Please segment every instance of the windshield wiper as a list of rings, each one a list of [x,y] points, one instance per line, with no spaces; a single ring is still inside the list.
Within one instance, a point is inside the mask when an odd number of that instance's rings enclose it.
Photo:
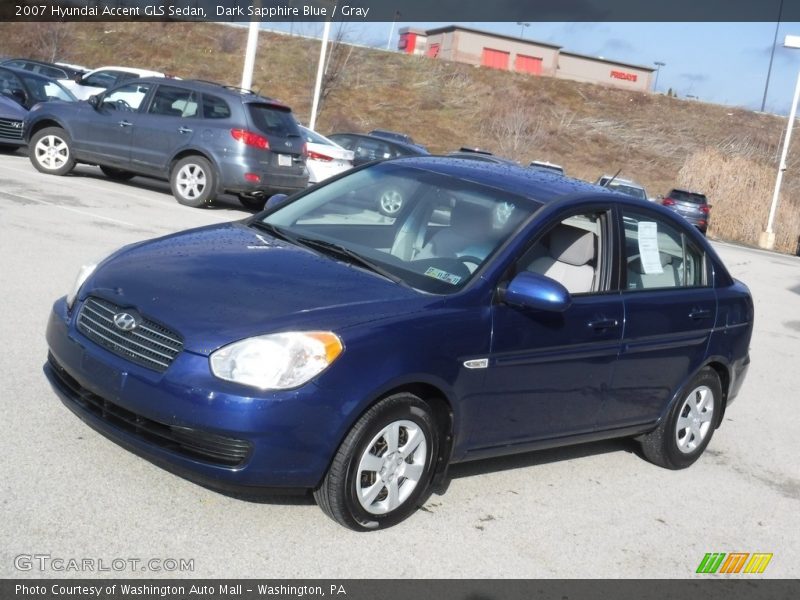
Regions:
[[[261,221],[255,221],[249,224],[255,228],[265,231],[274,237],[282,240],[297,244],[297,240],[283,229],[275,225]]]
[[[294,241],[300,244],[317,249],[327,254],[346,259],[347,262],[359,265],[396,283],[409,287],[407,283],[399,277],[391,273],[359,254],[341,245],[323,240],[304,237],[298,237]]]

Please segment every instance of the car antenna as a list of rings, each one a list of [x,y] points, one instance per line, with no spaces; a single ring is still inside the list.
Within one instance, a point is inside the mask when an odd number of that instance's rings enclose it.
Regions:
[[[604,183],[602,187],[608,187],[617,177],[620,173],[621,173],[622,169],[621,167],[609,180]]]

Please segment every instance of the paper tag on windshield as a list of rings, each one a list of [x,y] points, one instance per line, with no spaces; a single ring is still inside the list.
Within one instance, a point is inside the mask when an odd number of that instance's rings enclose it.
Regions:
[[[663,273],[657,236],[657,222],[638,222],[638,245],[642,269],[645,274],[659,274]]]

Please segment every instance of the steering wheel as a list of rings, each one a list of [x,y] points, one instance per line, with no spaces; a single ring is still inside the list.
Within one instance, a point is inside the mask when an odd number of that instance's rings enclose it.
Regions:
[[[123,110],[132,111],[133,109],[131,105],[126,101],[123,99],[116,99],[115,103],[118,109]]]
[[[469,269],[470,273],[474,272],[480,265],[484,261],[477,257],[470,255],[462,255],[455,258],[461,262]],[[469,267],[470,264],[474,265],[474,269]]]

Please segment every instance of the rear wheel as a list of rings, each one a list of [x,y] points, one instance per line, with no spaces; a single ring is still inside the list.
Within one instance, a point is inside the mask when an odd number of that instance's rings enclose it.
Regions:
[[[112,167],[104,166],[100,166],[101,171],[108,177],[115,180],[120,181],[125,181],[129,180],[135,176],[135,173],[121,169]]]
[[[186,157],[178,161],[173,167],[170,178],[172,192],[178,202],[184,205],[194,207],[202,207],[212,202],[216,195],[217,176],[211,163],[204,157],[195,155]]]
[[[388,527],[401,521],[414,512],[425,495],[431,481],[439,444],[437,429],[429,407],[419,398],[407,392],[384,398],[365,413],[352,428],[339,448],[321,485],[314,493],[316,501],[325,513],[340,524],[351,529],[363,531]]]
[[[41,172],[54,175],[64,175],[70,172],[74,167],[76,162],[71,151],[71,140],[66,132],[59,127],[49,127],[36,132],[31,139],[29,146],[30,150],[29,157],[31,162],[36,169]]]
[[[710,442],[717,424],[721,408],[722,392],[719,376],[711,367],[705,367],[687,385],[670,412],[657,429],[641,438],[643,453],[650,462],[669,469],[680,469],[688,467],[698,459]]]

